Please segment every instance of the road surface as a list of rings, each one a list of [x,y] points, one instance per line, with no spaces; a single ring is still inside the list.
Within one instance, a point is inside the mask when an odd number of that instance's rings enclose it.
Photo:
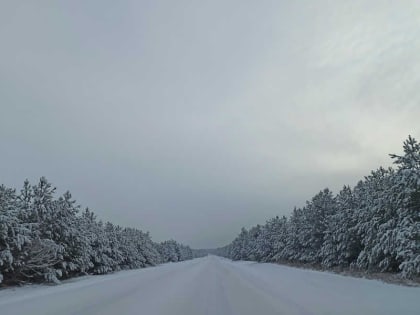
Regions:
[[[264,315],[279,314],[292,315],[363,314],[367,315],[380,314],[418,315],[420,308],[420,288],[407,287],[388,284],[373,280],[359,279],[332,274],[271,264],[260,264],[249,262],[234,262],[214,256],[210,256],[190,261],[163,265],[158,267],[120,272],[112,275],[90,276],[68,281],[58,286],[47,286],[37,285],[0,291],[0,314],[9,315],[129,315],[199,315],[203,314],[220,315],[228,314],[247,315]]]

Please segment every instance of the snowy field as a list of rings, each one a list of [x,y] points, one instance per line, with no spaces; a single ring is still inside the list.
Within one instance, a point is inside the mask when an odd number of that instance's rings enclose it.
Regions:
[[[420,288],[407,287],[383,283],[378,281],[346,277],[338,275],[271,264],[260,264],[249,262],[233,262],[213,255],[190,261],[168,264],[152,268],[120,272],[115,274],[102,276],[90,276],[68,281],[58,286],[47,286],[37,285],[0,291],[0,314],[9,315],[109,315],[113,314],[160,315],[166,314],[177,315],[196,315],[207,314],[218,315],[229,314],[246,315],[297,314],[302,315],[317,314],[321,315],[334,314],[356,314],[360,315],[381,314],[418,315],[420,308]]]

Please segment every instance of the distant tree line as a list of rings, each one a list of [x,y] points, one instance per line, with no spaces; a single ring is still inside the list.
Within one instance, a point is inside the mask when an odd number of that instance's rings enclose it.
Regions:
[[[0,186],[0,283],[7,284],[17,284],[31,282],[59,282],[59,280],[85,274],[104,274],[124,269],[141,268],[167,262],[174,262],[192,259],[193,255],[191,248],[170,240],[160,243],[153,242],[149,234],[134,228],[124,228],[109,222],[105,223],[97,219],[95,214],[88,209],[81,211],[69,192],[55,198],[55,189],[43,176],[37,184],[32,186],[29,182],[25,181],[22,189],[17,193],[15,189]]]
[[[402,156],[390,154],[396,168],[378,168],[352,188],[346,185],[336,196],[327,188],[317,194],[301,208],[295,208],[290,217],[276,217],[269,220],[263,225],[254,226],[248,230],[243,228],[231,244],[217,250],[217,254],[236,260],[250,260],[262,262],[290,262],[320,265],[326,268],[341,267],[376,272],[390,272],[399,273],[406,278],[418,277],[420,273],[420,144],[410,136],[403,144],[404,152]]]

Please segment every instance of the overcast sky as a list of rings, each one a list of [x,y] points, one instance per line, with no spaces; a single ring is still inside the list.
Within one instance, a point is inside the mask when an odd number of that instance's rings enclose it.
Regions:
[[[19,188],[26,177],[35,183],[40,176],[45,176],[62,192],[68,189],[79,203],[94,210],[100,218],[122,225],[149,230],[156,241],[172,238],[197,248],[221,246],[232,240],[242,226],[249,227],[276,215],[289,214],[295,205],[301,206],[322,188],[329,187],[336,193],[344,184],[353,185],[374,168],[391,165],[387,153],[400,153],[403,140],[410,134],[420,139],[420,4],[419,0],[381,1],[291,1],[110,1],[0,1],[0,183]]]

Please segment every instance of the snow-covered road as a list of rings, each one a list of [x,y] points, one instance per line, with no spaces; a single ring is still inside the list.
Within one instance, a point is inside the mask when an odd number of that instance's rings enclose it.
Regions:
[[[245,315],[298,314],[302,315],[317,314],[323,315],[332,314],[379,314],[418,315],[420,308],[420,289],[382,283],[378,281],[359,279],[331,274],[271,264],[260,264],[248,262],[234,262],[214,256],[210,256],[185,262],[164,265],[152,268],[120,272],[112,275],[85,277],[70,281],[58,286],[33,286],[0,291],[0,315],[115,315],[135,314],[140,315],[195,315],[208,314],[215,315],[232,314]]]

